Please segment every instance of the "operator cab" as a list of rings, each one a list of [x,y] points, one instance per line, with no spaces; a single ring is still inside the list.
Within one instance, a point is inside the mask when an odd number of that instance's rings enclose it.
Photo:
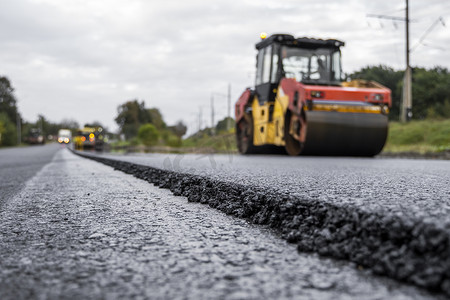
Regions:
[[[257,58],[257,68],[255,84],[255,89],[260,103],[269,102],[274,102],[278,86],[282,78],[294,78],[295,80],[304,84],[315,85],[328,85],[339,86],[342,80],[341,57],[340,47],[345,44],[340,41],[332,39],[325,40],[305,38],[295,38],[291,35],[281,34],[275,34],[263,40],[255,45],[258,51]]]

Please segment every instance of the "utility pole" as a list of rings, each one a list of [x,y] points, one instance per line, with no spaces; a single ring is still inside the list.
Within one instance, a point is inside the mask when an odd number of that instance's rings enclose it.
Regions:
[[[409,35],[409,0],[406,0],[406,68],[404,84],[404,88],[402,108],[402,112],[400,118],[401,122],[408,122],[412,117],[412,88],[411,84],[412,78],[411,80],[412,75],[410,63],[410,58]]]
[[[228,113],[227,126],[227,131],[230,130],[231,125],[230,127],[231,109],[231,85],[229,82],[228,87],[228,92],[227,96],[228,104]]]
[[[214,114],[215,114],[214,107],[214,96],[212,93],[211,98],[211,130],[213,135],[215,135],[215,131]]]
[[[404,78],[403,90],[403,94],[400,111],[400,121],[405,122],[410,121],[412,117],[412,70],[410,64],[410,53],[414,51],[422,42],[425,38],[434,28],[434,27],[440,23],[445,27],[444,21],[442,17],[439,17],[424,33],[418,41],[414,46],[410,47],[409,32],[409,24],[411,21],[409,17],[409,2],[410,1],[406,0],[406,14],[405,18],[388,16],[380,15],[368,14],[367,17],[372,17],[382,19],[388,19],[396,21],[405,21],[406,23],[405,31],[406,37],[406,68]]]
[[[389,16],[369,14],[368,13],[367,17],[372,17],[382,19],[387,19],[397,21],[402,21],[406,22],[406,28],[405,32],[406,36],[406,44],[405,48],[406,52],[406,67],[404,77],[403,94],[400,111],[400,121],[405,122],[409,121],[412,116],[412,87],[411,80],[412,74],[410,64],[410,59],[409,36],[409,25],[410,21],[409,16],[409,0],[406,0],[406,14],[405,18]]]

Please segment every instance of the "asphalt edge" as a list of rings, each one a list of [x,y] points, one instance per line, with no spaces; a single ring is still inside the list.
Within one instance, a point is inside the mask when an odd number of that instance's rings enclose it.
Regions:
[[[450,296],[450,237],[447,229],[437,224],[420,220],[413,220],[391,215],[361,210],[351,206],[338,206],[268,191],[259,191],[245,185],[212,180],[206,177],[165,170],[102,157],[89,155],[74,151],[78,155],[104,164],[154,184],[159,187],[169,189],[174,195],[187,197],[188,201],[202,203],[231,215],[245,219],[255,224],[267,225],[281,233],[281,236],[291,243],[297,243],[298,250],[304,252],[315,252],[321,255],[350,261],[356,263],[358,267],[370,269],[376,274],[386,276],[437,292],[443,292]]]

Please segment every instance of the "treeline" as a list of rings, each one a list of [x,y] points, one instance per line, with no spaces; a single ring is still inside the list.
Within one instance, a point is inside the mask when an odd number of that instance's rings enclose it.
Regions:
[[[413,119],[421,120],[427,118],[435,119],[444,118],[450,118],[450,74],[448,69],[440,67],[429,69],[419,68],[417,67],[412,69],[412,97],[413,101],[412,105]],[[390,120],[398,120],[401,105],[404,71],[397,71],[387,66],[379,65],[381,66],[373,66],[362,68],[361,70],[349,75],[350,79],[357,79],[374,80],[391,89],[392,93],[392,106],[389,116]]]
[[[165,145],[173,147],[177,147],[181,146],[181,139],[188,129],[183,122],[179,121],[173,126],[168,126],[163,119],[162,115],[157,108],[145,108],[145,101],[130,100],[118,107],[118,114],[115,120],[120,129],[120,132],[127,142],[133,145],[143,144],[147,146],[161,145]]]
[[[61,122],[52,122],[43,115],[39,113],[37,120],[34,122],[29,122],[22,119],[21,138],[21,142],[27,142],[28,138],[33,130],[39,132],[43,136],[45,140],[50,140],[57,137],[58,131],[63,128],[66,129],[70,129],[74,135],[79,128],[79,124],[77,121],[69,119],[62,120]]]
[[[59,128],[70,129],[74,135],[80,127],[79,123],[75,120],[69,119],[62,120],[61,122],[52,122],[45,118],[45,116],[40,114],[35,122],[31,122],[23,120],[17,106],[17,100],[14,94],[14,89],[9,79],[4,76],[0,76],[0,146],[14,146],[27,141],[28,137],[37,132],[47,140],[57,136]],[[100,127],[104,127],[98,122],[95,121],[90,124],[85,124],[85,126]]]
[[[17,108],[17,101],[14,95],[14,89],[11,84],[8,78],[0,76],[0,146],[8,146],[17,145],[18,139],[17,124],[21,125],[21,118]]]

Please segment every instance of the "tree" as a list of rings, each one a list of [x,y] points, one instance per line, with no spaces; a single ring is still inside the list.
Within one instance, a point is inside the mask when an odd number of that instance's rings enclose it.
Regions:
[[[156,129],[161,130],[165,129],[166,125],[163,119],[161,114],[157,108],[146,109],[144,101],[140,102],[140,103],[136,100],[126,102],[118,107],[118,116],[114,119],[121,129],[121,133],[125,134],[126,139],[132,138],[136,136],[141,125],[149,123],[154,125]]]
[[[167,129],[163,131],[163,139],[166,145],[173,147],[180,147],[182,143],[182,136],[186,133],[187,129],[186,125],[180,120],[181,121],[178,121],[176,125],[167,127]]]
[[[17,101],[14,95],[14,89],[11,84],[10,80],[6,77],[0,76],[0,146],[12,146],[17,144],[17,121],[21,122],[21,118],[17,108]]]
[[[104,130],[106,130],[108,129],[104,127],[101,123],[102,122],[96,121],[92,121],[94,122],[84,124],[84,127],[98,128],[102,128],[102,132]]]
[[[235,124],[235,122],[233,118],[229,117],[225,117],[224,119],[218,122],[215,128],[216,130],[216,132],[224,132],[230,129],[230,128],[234,128]],[[228,123],[230,127],[228,129]]]
[[[423,119],[427,117],[449,117],[450,112],[446,103],[450,101],[450,74],[447,69],[438,67],[428,70],[421,68],[413,68],[413,83],[412,87],[413,99],[413,116],[417,119]]]
[[[157,108],[149,108],[151,109],[147,109],[148,117],[149,118],[147,121],[152,124],[159,130],[166,128],[166,125],[161,114]]]
[[[80,127],[79,122],[73,119],[64,119],[60,122],[60,126],[63,128],[74,129],[78,129]]]
[[[157,128],[152,124],[148,123],[141,126],[140,127],[138,131],[138,138],[141,140],[144,145],[148,146],[152,146],[158,143],[159,135]]]
[[[11,123],[16,124],[17,122],[17,118],[20,117],[18,113],[17,106],[17,101],[13,93],[14,89],[11,84],[7,77],[0,77],[0,112],[6,113],[8,118]]]
[[[16,124],[12,123],[8,116],[6,112],[0,112],[0,146],[12,146],[16,145],[17,141],[17,135]]]
[[[52,124],[46,119],[44,115],[40,114],[38,116],[38,120],[36,123],[36,127],[39,128],[43,136],[45,136],[45,137],[50,134],[55,134],[57,133],[57,128],[56,131],[56,132],[52,132],[55,128],[53,128]]]
[[[170,128],[168,129],[180,139],[186,133],[187,129],[186,125],[180,120],[181,121],[178,121],[176,125],[168,127]]]
[[[114,119],[120,128],[122,133],[125,134],[126,140],[136,136],[138,134],[138,130],[141,124],[147,123],[148,119],[148,114],[146,110],[144,100],[140,103],[136,100],[126,102],[118,107],[118,116]]]
[[[2,118],[0,114],[0,147],[2,144],[2,136],[5,134],[6,130],[6,126],[1,119]]]

